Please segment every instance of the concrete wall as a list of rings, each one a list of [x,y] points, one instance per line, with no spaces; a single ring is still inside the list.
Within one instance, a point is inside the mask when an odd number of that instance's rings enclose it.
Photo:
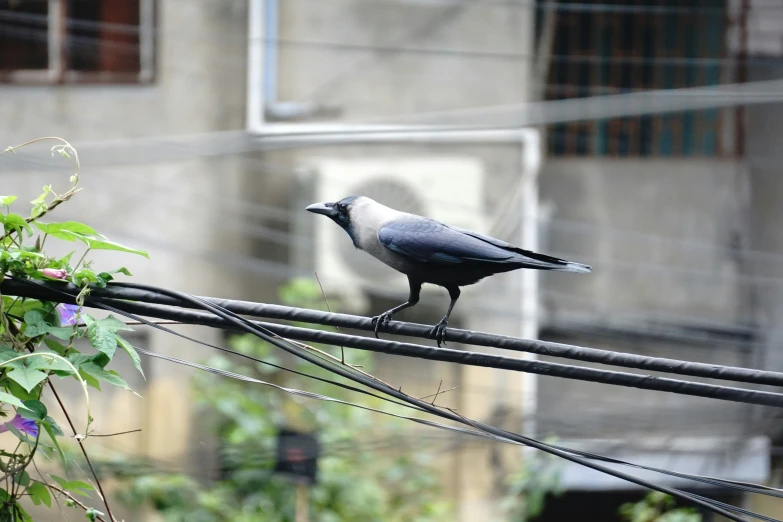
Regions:
[[[230,157],[159,162],[152,159],[162,145],[134,150],[135,165],[115,166],[109,157],[97,162],[90,151],[101,150],[100,141],[243,129],[245,113],[245,51],[246,3],[215,0],[163,0],[158,3],[157,73],[153,85],[76,85],[42,86],[0,85],[0,142],[3,148],[42,136],[62,136],[82,152],[84,191],[51,215],[52,220],[72,219],[91,224],[112,239],[149,251],[152,260],[95,252],[95,266],[103,268],[127,266],[135,276],[133,280],[205,295],[251,298],[240,273],[220,267],[211,255],[225,247],[241,244],[233,228],[220,225],[221,217],[230,213],[230,203],[242,187],[246,173],[258,172],[247,158]],[[95,433],[109,433],[142,428],[143,432],[87,444],[96,455],[118,447],[124,454],[137,452],[169,462],[182,462],[191,444],[202,452],[209,440],[199,435],[198,422],[191,414],[187,380],[192,372],[177,365],[157,360],[142,360],[149,380],[140,380],[118,352],[116,365],[145,399],[109,388],[94,401]],[[73,167],[59,157],[49,161],[49,142],[19,151],[20,158],[8,154],[0,158],[0,192],[21,196],[14,209],[27,212],[25,204],[39,193],[42,185],[51,183],[58,192],[64,191]],[[156,351],[193,360],[201,360],[209,354],[190,343],[166,334],[154,333],[137,341]],[[74,386],[62,385],[80,430],[83,426],[83,400]],[[208,341],[219,341],[217,331],[182,327],[181,331]],[[208,455],[186,464],[199,473],[210,466]],[[68,425],[50,400],[50,410],[64,428]],[[114,504],[115,515],[134,518]]]
[[[548,246],[552,251],[594,265],[594,273],[587,277],[547,274],[544,278],[551,315],[588,315],[605,319],[634,312],[652,316],[658,313],[688,322],[740,323],[749,317],[744,296],[750,283],[743,276],[742,242],[748,231],[748,182],[745,167],[735,162],[699,161],[581,159],[577,161],[549,159],[541,175],[541,197],[554,206]],[[556,292],[566,294],[559,299]]]
[[[783,235],[780,224],[783,217],[783,183],[780,176],[780,165],[783,158],[779,141],[783,111],[783,104],[766,104],[762,106],[749,107],[747,111],[748,123],[748,149],[753,197],[752,216],[752,249],[766,254],[754,256],[753,272],[771,284],[759,284],[759,306],[758,321],[764,327],[766,354],[762,362],[765,366],[778,371],[783,370],[783,360],[778,356],[783,338],[783,286],[771,280],[780,279],[783,259]],[[783,68],[770,62],[749,67],[749,81],[759,81],[783,77]]]
[[[393,2],[287,0],[281,3],[280,22],[279,99],[286,102],[310,102],[337,110],[338,119],[348,122],[381,122],[385,118],[411,114],[527,101],[530,95],[530,56],[532,52],[532,11],[514,4]],[[438,403],[457,407],[462,415],[493,421],[496,410],[505,406],[519,409],[521,376],[494,372],[477,368],[455,368],[382,356],[377,360],[381,377],[421,396],[434,393],[442,377],[445,390],[459,385],[459,389],[439,398]],[[506,199],[520,175],[521,153],[518,146],[466,146],[462,145],[410,146],[370,145],[291,150],[265,154],[271,162],[297,166],[312,157],[327,156],[346,158],[457,156],[477,157],[484,162],[488,175],[484,193],[488,213]],[[503,466],[498,466],[496,448],[472,443],[446,455],[441,466],[448,494],[457,503],[460,520],[477,520],[499,515],[497,497],[501,492],[503,468],[509,472],[518,454],[504,454]],[[517,335],[519,328],[517,275],[508,274],[495,282],[487,281],[475,295],[465,295],[455,309],[453,325]],[[400,319],[434,323],[445,311],[447,299],[442,290],[426,294],[416,309],[400,315]],[[365,313],[377,314],[404,300],[406,293],[404,289],[397,294],[374,297]],[[430,194],[433,205],[449,205],[437,194]],[[519,418],[507,428],[520,430]],[[326,45],[306,45],[316,41]]]
[[[65,137],[82,152],[84,192],[60,209],[53,219],[76,219],[92,224],[113,239],[149,250],[152,261],[109,255],[95,255],[97,265],[126,265],[139,281],[200,294],[275,301],[274,289],[295,271],[287,267],[292,229],[287,207],[296,188],[294,169],[312,155],[432,154],[448,151],[474,155],[487,161],[486,201],[489,208],[504,197],[518,173],[520,154],[516,146],[460,148],[362,147],[235,154],[161,160],[174,146],[154,140],[135,150],[132,142],[101,144],[101,140],[120,140],[244,129],[245,112],[247,3],[243,2],[160,0],[156,80],[150,86],[0,86],[0,142],[10,146],[45,134]],[[280,45],[279,98],[286,101],[313,101],[339,107],[338,118],[351,120],[426,111],[520,102],[527,99],[528,61],[499,55],[531,54],[532,11],[502,4],[441,6],[415,2],[392,2],[286,0],[281,3],[280,38],[291,43]],[[195,448],[202,457],[212,442],[199,436],[198,421],[191,416],[184,380],[191,373],[168,363],[144,361],[149,380],[140,384],[144,401],[114,394],[98,405],[96,430],[107,432],[144,427],[143,433],[126,436],[121,447],[178,463]],[[484,446],[461,454],[446,468],[452,497],[462,499],[462,520],[474,520],[493,508],[492,455]],[[48,150],[43,146],[23,150],[21,158],[5,156],[0,161],[0,193],[20,194],[20,202],[32,199],[44,183],[64,187],[70,170],[61,160],[47,160]],[[444,387],[462,384],[463,395],[452,394],[463,412],[483,419],[492,414],[492,406],[484,408],[488,394],[495,405],[518,400],[518,379],[500,386],[483,370],[433,367],[433,372],[444,377]],[[468,319],[479,303],[466,298],[452,323],[517,334],[517,317],[486,314]],[[140,343],[167,354],[197,360],[206,353],[164,334],[153,334]],[[206,340],[218,340],[215,331],[181,329]],[[432,317],[440,316],[446,303],[433,298]],[[437,375],[432,375],[421,395],[434,392]],[[394,362],[398,377],[412,365]],[[264,212],[257,204],[275,207],[279,212]],[[492,307],[504,309],[495,292]],[[389,303],[374,302],[375,314]],[[226,246],[235,249],[229,256],[221,252]],[[396,47],[414,48],[413,52],[400,52]],[[200,466],[209,467],[208,459],[200,458]],[[75,389],[68,393],[77,402]]]
[[[528,96],[529,71],[528,67],[532,41],[532,11],[513,4],[463,2],[449,5],[433,2],[367,2],[360,0],[338,0],[327,2],[315,2],[311,0],[288,0],[281,3],[280,24],[280,99],[287,101],[315,101],[337,106],[346,120],[375,119],[402,114],[519,102]]]
[[[753,367],[764,348],[756,340],[757,296],[760,285],[777,294],[778,283],[759,280],[752,268],[751,211],[756,202],[747,167],[741,162],[697,160],[549,159],[541,175],[541,198],[553,207],[552,221],[546,228],[547,252],[594,265],[592,275],[546,274],[542,280],[542,303],[546,314],[544,339],[647,355]],[[662,434],[714,436],[743,438],[760,433],[770,434],[771,426],[759,417],[760,410],[726,402],[631,389],[610,389],[602,385],[557,379],[539,379],[540,428],[566,438],[622,438],[625,451],[634,451],[634,439]]]

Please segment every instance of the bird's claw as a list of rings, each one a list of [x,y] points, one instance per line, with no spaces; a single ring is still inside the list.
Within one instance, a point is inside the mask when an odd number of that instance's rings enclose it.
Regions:
[[[441,321],[433,328],[431,332],[431,336],[434,337],[437,343],[438,347],[446,344],[445,339],[447,327],[447,321]]]
[[[375,338],[379,338],[379,330],[384,327],[390,322],[392,318],[392,314],[388,313],[389,312],[385,312],[377,316],[372,318],[371,323],[374,327]]]

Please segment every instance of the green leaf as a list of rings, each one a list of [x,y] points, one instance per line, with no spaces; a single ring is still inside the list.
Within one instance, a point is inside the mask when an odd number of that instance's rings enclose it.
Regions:
[[[112,315],[110,315],[103,319],[96,321],[100,326],[114,333],[121,330],[130,331],[134,330],[128,326],[123,322],[119,320]]]
[[[94,377],[82,369],[79,369],[79,374],[84,381],[85,381],[88,386],[91,386],[100,391],[101,391],[100,384],[97,378]]]
[[[134,249],[106,239],[95,239],[81,236],[77,238],[86,244],[90,249],[119,251],[139,255],[149,259],[149,255],[146,251],[138,249]]]
[[[0,221],[4,226],[6,230],[15,230],[21,234],[22,229],[28,232],[28,236],[32,234],[32,230],[23,217],[17,214],[10,214],[4,215],[0,214]]]
[[[46,197],[52,193],[51,186],[44,186],[43,189],[44,192],[35,199],[31,201],[33,208],[30,216],[34,218],[40,216],[44,212],[45,212],[48,206],[46,202]]]
[[[116,335],[117,341],[120,346],[128,355],[131,359],[134,367],[139,371],[142,376],[146,379],[141,364],[140,356],[134,347],[126,340],[118,335]]]
[[[47,410],[44,404],[37,400],[24,400],[24,407],[17,410],[17,411],[21,417],[33,420],[42,421],[47,417]]]
[[[65,455],[57,440],[57,438],[51,424],[47,423],[41,423],[41,425],[47,433],[49,437],[52,441],[62,461],[63,469],[68,470],[68,465],[67,460]]]
[[[38,398],[37,394],[31,392],[27,390],[14,381],[9,380],[6,387],[12,395],[22,400],[35,400]]]
[[[87,332],[90,342],[94,348],[104,354],[111,359],[116,351],[117,343],[116,337],[110,328],[116,326],[109,322],[109,327],[106,326],[105,320],[97,321],[89,315],[85,314],[83,316],[84,321],[87,326]],[[115,319],[114,321],[119,322]]]
[[[65,372],[74,372],[69,365],[59,357],[51,356],[46,356],[54,352],[43,351],[35,352],[41,356],[32,357],[25,360],[27,361],[27,368],[47,371],[50,370],[55,370]]]
[[[24,315],[26,326],[24,334],[31,338],[39,336],[47,333],[63,340],[68,341],[74,334],[74,329],[71,327],[61,327],[51,324],[41,310],[36,309],[26,312]]]
[[[26,312],[24,316],[24,320],[27,326],[24,334],[31,338],[46,334],[49,326],[45,321],[43,312],[39,310],[31,310],[33,311]]]
[[[24,388],[29,394],[36,386],[47,378],[47,374],[43,371],[37,370],[22,366],[14,368],[6,375],[12,380]]]
[[[62,340],[68,341],[76,333],[73,327],[66,327],[50,326],[47,329],[47,333]]]
[[[10,348],[6,346],[0,345],[0,362],[5,362],[15,358],[21,355]]]
[[[14,482],[24,487],[30,486],[30,476],[26,471],[22,470],[14,475]]]
[[[44,504],[48,507],[51,507],[52,499],[48,488],[43,484],[39,482],[33,482],[27,490],[31,497],[32,502],[36,505]]]
[[[34,522],[31,516],[25,511],[23,507],[19,502],[15,502],[16,518],[14,522]]]
[[[63,436],[64,434],[62,430],[53,418],[47,415],[41,424],[45,427],[49,427],[55,435],[59,436]]]
[[[4,205],[9,206],[18,198],[15,196],[0,196],[0,205]]]
[[[58,264],[62,267],[69,267],[70,260],[75,252],[75,250],[69,253],[65,256],[58,260]]]
[[[22,408],[25,406],[20,399],[8,393],[4,392],[0,392],[0,402],[4,403],[9,404],[18,408]]]
[[[88,494],[80,490],[94,491],[94,487],[89,484],[82,481],[76,480],[68,481],[56,475],[52,474],[50,476],[60,485],[62,489],[84,496],[89,496]]]
[[[118,269],[111,272],[109,272],[113,274],[115,273],[119,273],[123,274],[127,276],[132,276],[132,275],[128,269],[124,267],[122,267]]]
[[[48,348],[49,348],[54,352],[62,356],[63,356],[68,349],[68,347],[52,339],[44,339],[44,342]]]
[[[85,224],[73,221],[65,221],[67,222],[46,223],[34,222],[33,225],[37,227],[40,231],[51,236],[68,241],[75,241],[78,236],[101,236],[93,228]]]
[[[19,300],[7,311],[10,314],[19,316],[24,314],[29,311],[42,308],[44,304],[40,301],[31,299],[28,299],[23,301]]]
[[[72,274],[72,278],[74,283],[78,286],[82,286],[86,282],[99,284],[97,285],[101,287],[105,287],[105,282],[99,278],[97,274],[89,268],[83,268]]]
[[[80,370],[94,377],[113,385],[124,388],[129,391],[133,392],[124,379],[114,370],[106,370],[96,364],[88,361],[81,366]]]

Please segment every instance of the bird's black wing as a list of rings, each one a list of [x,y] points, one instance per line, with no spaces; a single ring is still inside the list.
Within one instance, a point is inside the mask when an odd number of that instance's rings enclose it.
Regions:
[[[485,264],[514,264],[539,268],[550,268],[553,264],[560,265],[563,261],[544,256],[548,260],[541,260],[523,254],[512,246],[497,240],[458,229],[433,220],[422,218],[408,218],[389,222],[379,229],[378,238],[383,245],[390,250],[415,262],[446,266]]]
[[[506,250],[516,253],[525,258],[531,261],[542,263],[549,265],[580,265],[554,257],[522,249],[501,240],[449,225],[449,228]]]

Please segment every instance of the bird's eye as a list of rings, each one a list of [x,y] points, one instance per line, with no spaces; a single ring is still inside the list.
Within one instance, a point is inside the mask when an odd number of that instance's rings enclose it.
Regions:
[[[338,211],[342,213],[346,212],[347,208],[344,204],[338,204],[337,207]]]

